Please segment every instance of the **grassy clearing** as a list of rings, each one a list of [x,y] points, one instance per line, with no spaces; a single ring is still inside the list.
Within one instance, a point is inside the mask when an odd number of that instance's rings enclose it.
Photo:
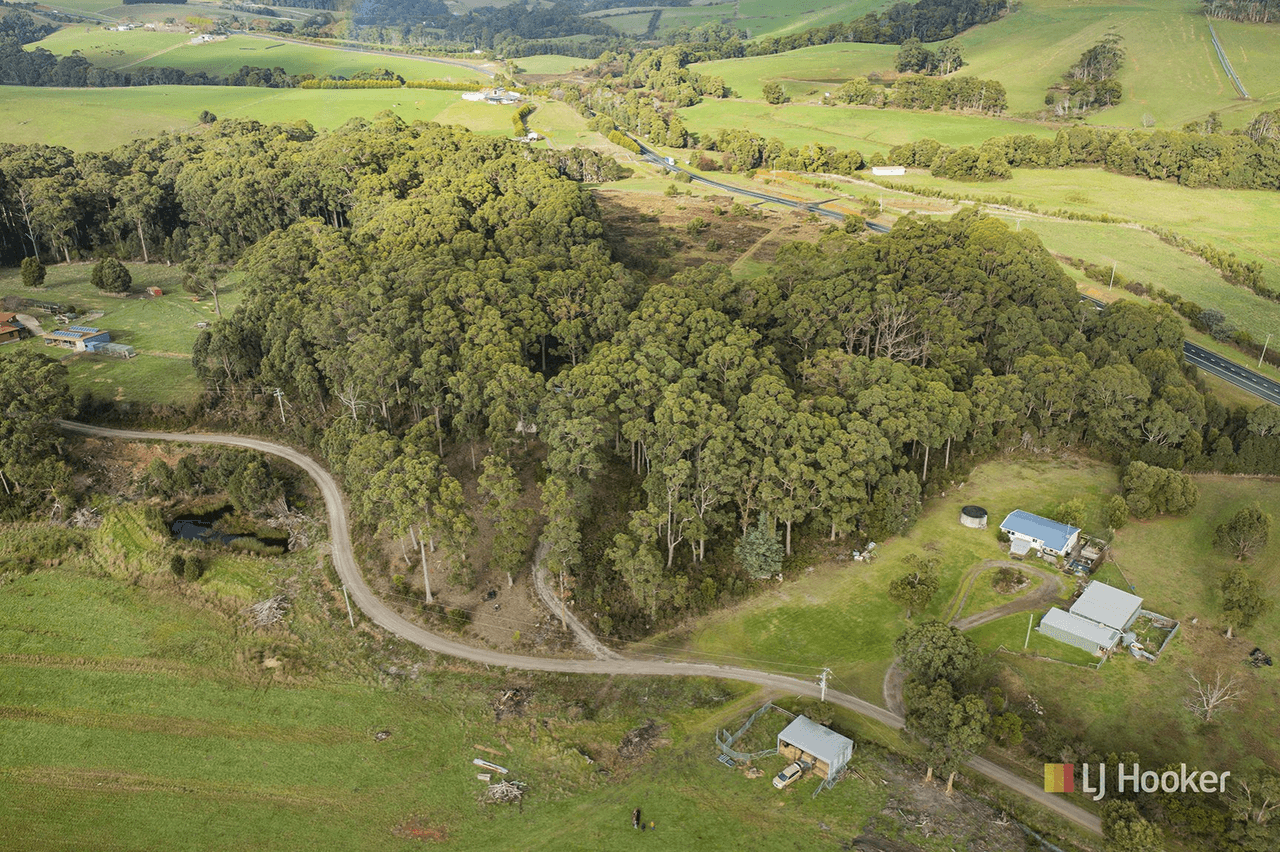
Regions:
[[[811,778],[779,796],[768,780],[726,770],[711,758],[712,731],[739,719],[762,698],[732,685],[681,679],[650,680],[476,673],[455,662],[437,671],[426,654],[394,649],[369,631],[349,631],[333,604],[333,589],[304,566],[309,556],[291,556],[294,609],[288,629],[245,630],[239,603],[225,600],[208,576],[194,587],[160,575],[129,584],[91,574],[86,565],[66,564],[11,579],[0,603],[0,741],[7,759],[0,780],[0,849],[130,848],[284,850],[322,848],[409,850],[435,840],[466,851],[493,848],[519,836],[522,849],[653,849],[654,838],[631,829],[630,810],[639,805],[670,848],[737,849],[746,831],[759,849],[819,844],[829,830],[853,836],[886,804],[891,791],[853,779],[813,801]],[[503,764],[531,787],[523,808],[477,806],[476,756]],[[617,754],[621,736],[649,718],[663,726],[654,752],[635,760]],[[495,719],[492,701],[513,686],[523,690],[527,703],[511,716]],[[403,669],[422,664],[414,677],[379,676],[393,664]],[[837,714],[837,724],[858,735],[864,723]],[[271,579],[259,559],[256,583]],[[495,755],[474,748],[476,742],[501,752]]]
[[[701,104],[681,110],[682,119],[690,130],[706,136],[713,135],[721,129],[749,129],[763,136],[780,138],[790,147],[816,142],[870,154],[875,151],[886,153],[891,147],[927,137],[952,145],[975,145],[992,136],[1014,134],[1030,134],[1052,138],[1056,130],[1043,125],[1004,119],[935,112],[802,104],[773,106],[760,102],[734,99],[720,100],[706,99]]]
[[[1018,169],[1010,180],[992,184],[960,183],[917,172],[902,178],[881,178],[887,184],[908,184],[995,201],[1009,195],[1035,204],[1041,209],[1115,215],[1143,223],[1167,227],[1182,235],[1232,251],[1242,258],[1262,261],[1271,286],[1280,285],[1280,199],[1276,193],[1258,190],[1188,189],[1174,184],[1118,175],[1094,169]]]
[[[196,129],[199,112],[208,109],[221,118],[247,118],[267,122],[307,121],[318,129],[335,129],[355,117],[371,118],[381,111],[391,110],[407,121],[440,121],[458,124],[481,133],[504,135],[511,133],[511,116],[516,108],[460,101],[458,93],[429,90],[312,90],[241,87],[141,87],[125,89],[95,89],[61,90],[4,86],[0,96],[0,141],[28,144],[37,143],[64,145],[75,150],[107,150],[137,138],[153,137],[164,131],[185,132]]]
[[[877,72],[893,72],[898,46],[846,43],[810,47],[774,55],[698,63],[692,67],[700,73],[720,77],[736,92],[750,99],[762,99],[762,84],[773,81],[782,83],[787,94],[794,99],[816,99],[851,78]],[[816,95],[808,95],[815,89]]]
[[[1052,716],[1081,720],[1082,731],[1101,751],[1135,749],[1145,761],[1172,760],[1239,771],[1259,761],[1275,766],[1280,759],[1280,748],[1269,727],[1257,725],[1254,720],[1272,718],[1280,711],[1280,679],[1274,669],[1252,669],[1242,662],[1255,644],[1274,652],[1269,643],[1280,631],[1280,614],[1273,610],[1243,636],[1231,641],[1225,640],[1217,584],[1221,572],[1233,563],[1229,557],[1211,548],[1213,529],[1238,509],[1256,500],[1272,515],[1280,514],[1280,483],[1273,480],[1219,476],[1197,476],[1200,502],[1189,516],[1130,523],[1116,534],[1114,549],[1119,568],[1107,567],[1100,578],[1124,588],[1126,579],[1144,599],[1145,607],[1180,620],[1183,626],[1157,664],[1148,665],[1121,654],[1088,677],[1089,689],[1079,689],[1079,673],[1017,660],[1011,665],[1021,683],[1038,697]],[[1209,726],[1199,724],[1181,704],[1192,686],[1187,671],[1211,675],[1218,669],[1243,681],[1245,697],[1235,711],[1229,711]],[[1266,584],[1273,599],[1280,591],[1280,541],[1274,541],[1251,561],[1251,570]]]
[[[179,46],[189,44],[191,36],[184,33],[164,33],[139,30],[121,32],[94,27],[67,27],[54,33],[39,42],[29,45],[27,49],[43,48],[58,56],[69,55],[77,51],[92,64],[101,67],[118,69],[137,64],[154,55],[167,56]]]
[[[1086,222],[1060,222],[1024,218],[1022,227],[1038,232],[1046,246],[1055,253],[1084,259],[1103,266],[1115,265],[1118,274],[1147,283],[1154,284],[1201,305],[1222,311],[1237,327],[1247,330],[1260,341],[1269,333],[1280,334],[1280,303],[1260,298],[1246,289],[1227,283],[1216,270],[1198,258],[1163,243],[1154,235],[1140,230]]]
[[[1040,634],[1035,628],[1044,612],[1012,614],[973,629],[965,634],[982,649],[990,652],[1002,647],[1012,654],[1033,656],[1077,666],[1095,666],[1101,659],[1083,650]],[[1088,673],[1077,671],[1076,677],[1089,677]],[[1028,637],[1028,624],[1032,627]]]
[[[824,561],[811,573],[765,592],[733,609],[709,617],[689,627],[681,646],[696,654],[712,655],[729,663],[742,658],[757,666],[808,673],[830,664],[843,688],[869,700],[880,701],[883,675],[893,657],[892,642],[906,626],[902,611],[886,599],[888,583],[905,571],[903,559],[914,552],[937,556],[941,562],[941,590],[921,619],[940,618],[966,572],[982,559],[1005,557],[993,530],[977,531],[958,524],[960,507],[971,502],[983,505],[997,522],[1015,507],[1043,513],[1070,497],[1083,497],[1091,513],[1100,513],[1103,498],[1119,489],[1112,467],[1085,460],[1016,459],[990,462],[977,469],[963,488],[931,502],[919,523],[905,536],[881,545],[879,559],[871,564]]]
[[[48,268],[46,286],[35,292],[22,287],[17,269],[0,269],[0,295],[18,295],[73,306],[82,314],[92,310],[104,312],[101,317],[88,322],[111,332],[113,341],[133,346],[139,355],[127,361],[102,355],[80,354],[66,359],[73,393],[88,392],[98,398],[142,403],[181,404],[191,400],[202,390],[189,359],[198,331],[196,323],[216,319],[211,301],[192,302],[192,297],[181,290],[181,269],[157,265],[128,264],[135,291],[158,285],[166,294],[160,297],[132,296],[124,299],[106,295],[89,284],[92,263],[57,264]],[[45,347],[42,340],[34,338],[20,344],[62,357],[66,352]],[[233,289],[221,295],[223,309],[230,312],[241,297]],[[49,314],[36,315],[46,332],[57,324]]]
[[[981,613],[1031,594],[1047,581],[1044,577],[1027,572],[1028,584],[1018,591],[1008,594],[997,591],[993,584],[998,568],[990,568],[982,571],[974,583],[963,607],[954,617],[960,618]],[[1045,567],[1050,567],[1046,562]]]
[[[539,75],[553,75],[566,74],[574,70],[585,67],[590,64],[591,60],[571,56],[552,54],[522,57],[517,60],[518,69],[523,73]]]
[[[440,79],[483,82],[489,77],[469,68],[410,57],[371,54],[255,36],[233,35],[227,39],[199,45],[192,45],[186,42],[176,49],[140,63],[146,65],[172,67],[221,75],[231,73],[246,65],[271,68],[280,67],[292,74],[338,75],[348,77],[361,70],[384,68],[409,80]],[[126,37],[136,33],[120,33]]]

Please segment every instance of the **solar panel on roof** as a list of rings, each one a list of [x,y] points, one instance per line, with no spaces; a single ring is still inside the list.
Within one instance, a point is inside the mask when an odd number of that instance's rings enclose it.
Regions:
[[[68,329],[73,332],[84,333],[96,333],[100,330],[92,327],[80,326],[72,326]]]

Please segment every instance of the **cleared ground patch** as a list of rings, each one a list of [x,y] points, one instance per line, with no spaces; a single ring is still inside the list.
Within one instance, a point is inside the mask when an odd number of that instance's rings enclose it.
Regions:
[[[215,320],[212,300],[192,301],[193,297],[181,289],[182,270],[159,265],[128,264],[136,294],[124,299],[105,294],[88,284],[93,264],[58,264],[48,268],[46,286],[35,291],[23,287],[17,269],[0,269],[0,296],[13,295],[74,307],[81,314],[100,310],[103,316],[86,322],[111,332],[113,342],[134,346],[138,357],[127,360],[92,354],[73,355],[66,360],[74,393],[89,392],[100,399],[146,403],[186,403],[202,390],[189,359],[198,332],[197,323]],[[41,339],[32,339],[20,344],[57,357],[68,355],[65,350],[46,347]],[[231,311],[241,296],[232,289],[220,295],[223,311]],[[55,319],[47,313],[34,313],[46,331],[58,326]],[[142,295],[143,288],[158,285],[165,294],[159,297]]]
[[[576,69],[583,68],[590,64],[592,60],[570,56],[554,54],[547,54],[534,56],[522,57],[517,60],[517,65],[521,72],[536,75],[553,75],[566,74]]]
[[[962,488],[930,502],[920,521],[907,535],[881,544],[877,561],[866,563],[824,558],[813,570],[732,609],[695,622],[679,640],[681,648],[728,662],[749,658],[756,665],[781,671],[804,672],[830,665],[842,689],[879,704],[884,674],[893,658],[892,642],[907,626],[903,610],[886,599],[889,583],[907,570],[903,559],[913,553],[940,559],[941,589],[928,609],[916,617],[917,621],[941,618],[963,575],[982,560],[1007,558],[995,536],[995,526],[1014,507],[1042,513],[1070,498],[1083,497],[1095,523],[1103,498],[1119,489],[1113,467],[1086,460],[1013,459],[988,462],[977,469]],[[988,509],[992,529],[982,531],[959,526],[960,507],[973,502]]]

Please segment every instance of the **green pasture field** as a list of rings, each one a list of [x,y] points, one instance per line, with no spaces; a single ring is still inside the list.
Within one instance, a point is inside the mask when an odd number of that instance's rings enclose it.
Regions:
[[[1280,336],[1280,303],[1261,298],[1245,288],[1226,283],[1216,269],[1199,259],[1162,242],[1147,231],[1097,223],[1023,219],[1021,227],[1035,231],[1052,253],[1080,258],[1108,267],[1114,264],[1118,274],[1144,283],[1157,285],[1205,307],[1220,310],[1239,328],[1249,331],[1256,339],[1261,340],[1269,333]],[[1129,296],[1128,291],[1118,291],[1118,295]]]
[[[191,72],[201,71],[216,75],[232,73],[247,65],[270,68],[281,67],[290,74],[334,75],[348,77],[359,71],[384,68],[409,80],[442,79],[465,81],[483,81],[489,78],[474,69],[424,59],[391,55],[383,56],[265,37],[238,35],[201,45],[192,45],[187,34],[158,33],[141,30],[118,32],[72,27],[61,30],[32,46],[44,48],[57,55],[67,55],[77,50],[93,64],[113,68],[137,65],[178,68]]]
[[[848,43],[838,43],[804,48],[780,54],[698,63],[690,67],[702,74],[722,77],[727,85],[746,98],[762,99],[762,84],[773,81],[781,83],[788,95],[794,99],[819,100],[824,92],[833,90],[852,77],[878,72],[893,72],[897,46]]]
[[[1120,486],[1113,467],[1087,460],[1071,459],[1023,459],[989,462],[976,469],[963,488],[930,502],[916,526],[905,536],[880,544],[878,558],[870,563],[823,559],[813,571],[739,605],[701,620],[684,636],[657,640],[686,650],[693,656],[803,674],[830,665],[841,689],[880,704],[884,674],[893,658],[892,642],[908,626],[902,609],[886,599],[889,583],[907,570],[903,559],[913,553],[940,559],[941,588],[926,611],[916,615],[916,621],[942,618],[964,574],[982,560],[1008,558],[995,536],[994,525],[1015,507],[1042,514],[1069,498],[1082,497],[1088,508],[1091,528],[1100,526],[1102,502]],[[958,519],[961,506],[971,503],[983,505],[994,521],[992,530],[979,531],[960,526]]]
[[[190,354],[199,331],[194,324],[216,319],[211,299],[194,302],[181,288],[182,270],[155,264],[128,264],[136,294],[149,286],[159,286],[165,293],[160,297],[133,296],[123,299],[105,294],[88,284],[92,263],[59,264],[48,267],[46,286],[35,291],[22,287],[18,269],[0,269],[0,295],[18,295],[75,307],[81,315],[91,310],[103,310],[103,317],[86,322],[111,332],[112,341],[133,346],[139,355],[129,360],[94,354],[71,355],[65,359],[73,394],[88,392],[97,398],[142,403],[183,404],[195,398],[202,388],[191,364]],[[64,350],[46,347],[41,339],[34,338],[20,344],[56,357],[69,355]],[[242,297],[232,288],[219,296],[224,311],[230,312]],[[34,314],[46,331],[55,327],[56,321],[48,314]]]
[[[126,8],[114,0],[56,0],[51,4],[41,4],[53,9],[74,12],[85,12],[98,14],[104,17],[119,18],[119,13]]]
[[[952,618],[961,618],[982,613],[1035,592],[1046,580],[1038,574],[1026,572],[1029,583],[1022,589],[1011,594],[1002,594],[993,587],[993,581],[999,569],[994,567],[982,570],[973,585],[960,612],[956,613]],[[1030,567],[1053,568],[1048,562],[1038,565],[1033,560]]]
[[[576,69],[586,67],[592,61],[576,57],[553,54],[523,57],[516,60],[520,72],[531,74],[546,74],[551,75],[566,74]]]
[[[189,43],[191,36],[184,33],[149,32],[141,29],[125,32],[119,32],[98,27],[65,27],[42,40],[26,47],[30,49],[43,48],[58,56],[65,56],[77,51],[92,64],[106,68],[119,69],[138,64],[151,57],[170,56],[178,48]],[[170,64],[166,62],[152,62],[151,64]]]
[[[425,841],[467,851],[501,847],[519,836],[521,849],[654,849],[655,837],[631,828],[631,809],[641,806],[663,848],[738,850],[745,835],[761,850],[820,845],[833,832],[853,836],[888,803],[889,790],[854,779],[812,800],[812,778],[779,795],[768,782],[783,760],[766,761],[760,779],[728,771],[713,759],[713,732],[739,723],[763,698],[734,684],[703,680],[603,678],[484,672],[453,660],[438,666],[429,654],[391,644],[361,621],[350,631],[340,593],[315,571],[313,553],[271,559],[216,557],[204,579],[188,584],[159,571],[116,578],[93,570],[94,556],[86,550],[54,567],[8,577],[0,611],[0,741],[6,760],[0,776],[0,849],[164,848],[182,850],[420,849]],[[530,787],[523,806],[480,806],[475,756],[502,764]],[[286,626],[264,631],[248,628],[242,602],[279,582],[289,584],[293,605]],[[141,510],[127,509],[131,524],[109,523],[92,535],[131,553],[159,546],[154,532],[136,536]],[[649,719],[664,725],[656,751],[632,762],[616,754],[622,735]],[[494,701],[512,686],[525,691],[526,707],[512,716],[495,719]],[[849,732],[862,735],[867,724],[837,712],[835,722]],[[2,527],[7,546],[20,545],[21,527]],[[422,668],[412,677],[381,674],[391,666]],[[875,731],[877,739],[898,741],[892,733]]]
[[[1100,658],[1083,650],[1040,634],[1036,629],[1044,612],[1028,613],[1024,612],[1009,615],[969,631],[965,634],[984,651],[994,652],[1001,647],[1014,654],[1023,654],[1041,657],[1078,666],[1093,666],[1099,662]],[[1075,672],[1078,678],[1090,677],[1088,673]],[[1010,657],[1002,656],[996,659],[1007,661]],[[1028,638],[1027,630],[1029,623],[1032,627]]]
[[[913,172],[902,178],[880,178],[887,185],[901,184],[935,188],[950,193],[997,202],[1004,195],[1035,203],[1039,209],[1108,214],[1148,224],[1167,227],[1184,236],[1234,252],[1242,258],[1262,261],[1270,286],[1280,286],[1280,194],[1259,190],[1189,189],[1175,184],[1113,174],[1095,169],[1017,169],[1010,180],[991,183],[964,183],[934,177],[923,172]]]
[[[790,5],[771,0],[727,0],[664,10],[659,30],[723,20],[748,32],[751,38],[782,35],[829,24],[857,19],[872,11],[878,11],[892,4],[883,0],[819,0],[815,3]]]
[[[1259,112],[1280,105],[1280,67],[1270,60],[1280,48],[1280,27],[1215,22],[1222,44],[1253,100],[1241,101],[1222,69],[1211,44],[1207,22],[1192,3],[1173,9],[1166,0],[1142,0],[1120,5],[1104,0],[1026,0],[1010,15],[989,24],[973,27],[956,37],[967,62],[959,74],[999,80],[1006,87],[1010,115],[1040,113],[1048,87],[1056,83],[1081,54],[1111,31],[1123,36],[1127,58],[1119,76],[1125,94],[1121,104],[1091,116],[1090,123],[1140,128],[1148,115],[1158,128],[1178,128],[1188,121],[1201,120],[1216,110],[1228,128],[1242,127]],[[848,79],[874,72],[892,72],[898,47],[889,45],[833,44],[800,49],[785,54],[701,63],[697,70],[722,76],[730,86],[749,98],[759,98],[762,82],[779,81],[794,100],[814,99]],[[783,18],[796,21],[795,26],[781,25],[769,31],[775,34],[806,26],[857,17],[878,5],[858,3],[848,15],[821,10]],[[748,20],[747,3],[743,4],[743,21]]]
[[[1088,677],[1088,689],[1080,689],[1080,673],[1016,660],[1012,665],[1018,679],[1039,698],[1048,715],[1078,719],[1083,733],[1101,752],[1137,750],[1145,763],[1165,760],[1242,771],[1260,761],[1275,767],[1280,760],[1280,746],[1268,727],[1255,721],[1274,718],[1280,710],[1280,678],[1274,668],[1253,669],[1242,662],[1256,644],[1267,650],[1280,630],[1280,613],[1274,609],[1234,640],[1226,640],[1218,583],[1219,576],[1234,560],[1212,548],[1213,529],[1240,508],[1255,501],[1273,516],[1280,515],[1280,483],[1273,479],[1197,475],[1200,501],[1188,517],[1133,521],[1117,532],[1113,548],[1118,565],[1149,609],[1177,619],[1182,625],[1157,664],[1145,664],[1121,654]],[[1210,725],[1199,724],[1182,705],[1192,686],[1188,671],[1212,677],[1218,669],[1242,683],[1244,696],[1237,708],[1225,712]],[[1267,548],[1252,559],[1249,569],[1264,582],[1273,600],[1280,591],[1280,541],[1273,537]]]
[[[457,92],[417,89],[325,90],[166,86],[68,90],[3,86],[0,91],[0,140],[22,144],[40,143],[62,145],[77,150],[107,150],[135,139],[156,136],[163,131],[177,132],[194,130],[201,110],[209,110],[221,118],[248,118],[266,122],[308,121],[318,129],[335,129],[355,117],[371,118],[383,110],[391,110],[410,123],[418,120],[460,124],[477,132],[509,136],[515,107],[464,102]]]
[[[1057,132],[1054,128],[1034,123],[945,112],[899,110],[806,104],[772,106],[761,102],[736,99],[705,99],[702,103],[679,111],[687,129],[711,137],[721,129],[747,129],[766,137],[777,137],[790,147],[819,142],[845,150],[856,149],[867,155],[877,151],[887,153],[891,147],[929,137],[950,145],[977,145],[991,136],[1025,134],[1049,138]]]
[[[617,14],[620,10],[608,10],[612,13],[606,16],[596,15],[591,16],[602,20],[611,27],[621,33],[634,36],[642,36],[647,30],[649,22],[652,16],[652,11],[638,11],[625,14]],[[662,10],[665,16],[667,10]]]
[[[525,120],[528,127],[547,138],[547,144],[557,148],[577,146],[592,148],[599,148],[608,143],[601,135],[587,127],[586,119],[566,104],[558,100],[536,101],[538,108]],[[506,120],[508,129],[512,126],[508,113],[501,112],[496,114]]]
[[[992,23],[971,29],[957,38],[968,63],[961,73],[1001,80],[1008,92],[1010,113],[1029,113],[1043,110],[1045,93],[1086,50],[1111,31],[1121,35],[1127,58],[1118,76],[1125,94],[1120,104],[1093,115],[1090,123],[1139,127],[1148,113],[1160,128],[1177,128],[1187,121],[1203,119],[1211,111],[1218,110],[1229,127],[1241,126],[1265,106],[1240,102],[1213,49],[1205,20],[1193,3],[1171,5],[1161,0],[1141,0],[1119,5],[1101,0],[1027,0],[1011,15]],[[1244,42],[1273,52],[1280,44],[1280,30],[1254,29]],[[1262,97],[1266,90],[1261,86],[1253,96]],[[1276,76],[1270,68],[1264,75]]]

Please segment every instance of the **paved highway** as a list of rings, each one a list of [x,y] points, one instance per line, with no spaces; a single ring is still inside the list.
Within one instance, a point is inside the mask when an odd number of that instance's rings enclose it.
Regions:
[[[352,550],[344,494],[324,466],[295,449],[260,439],[223,434],[177,433],[111,429],[68,421],[59,422],[64,431],[99,438],[146,441],[166,441],[236,446],[278,456],[302,468],[316,482],[325,502],[331,539],[331,557],[336,571],[355,605],[375,624],[430,651],[490,665],[523,670],[629,676],[688,676],[721,678],[747,682],[798,695],[820,697],[820,689],[817,683],[750,669],[702,663],[646,660],[627,658],[597,660],[527,657],[470,646],[432,633],[397,614],[372,592],[361,574]],[[1039,804],[1089,832],[1101,835],[1101,823],[1097,816],[988,761],[976,757],[968,763],[971,769]],[[851,695],[828,689],[825,700],[895,729],[904,727],[903,717]]]
[[[1184,356],[1188,362],[1209,373],[1223,379],[1268,402],[1280,405],[1280,383],[1192,343],[1186,342],[1184,346]]]
[[[1184,356],[1187,362],[1244,390],[1270,403],[1280,405],[1280,382],[1275,381],[1251,369],[1190,342],[1184,342]],[[1099,309],[1104,308],[1107,303],[1093,297],[1082,295],[1080,299],[1091,303]]]
[[[843,221],[846,214],[821,207],[822,203],[808,202],[776,196],[750,189],[746,189],[704,177],[667,160],[660,154],[638,139],[628,136],[639,145],[644,159],[669,171],[687,175],[695,182],[722,190],[735,195],[739,195],[800,210],[808,211],[834,220]],[[890,229],[886,226],[877,223],[867,222],[868,229],[880,233],[887,233]]]

